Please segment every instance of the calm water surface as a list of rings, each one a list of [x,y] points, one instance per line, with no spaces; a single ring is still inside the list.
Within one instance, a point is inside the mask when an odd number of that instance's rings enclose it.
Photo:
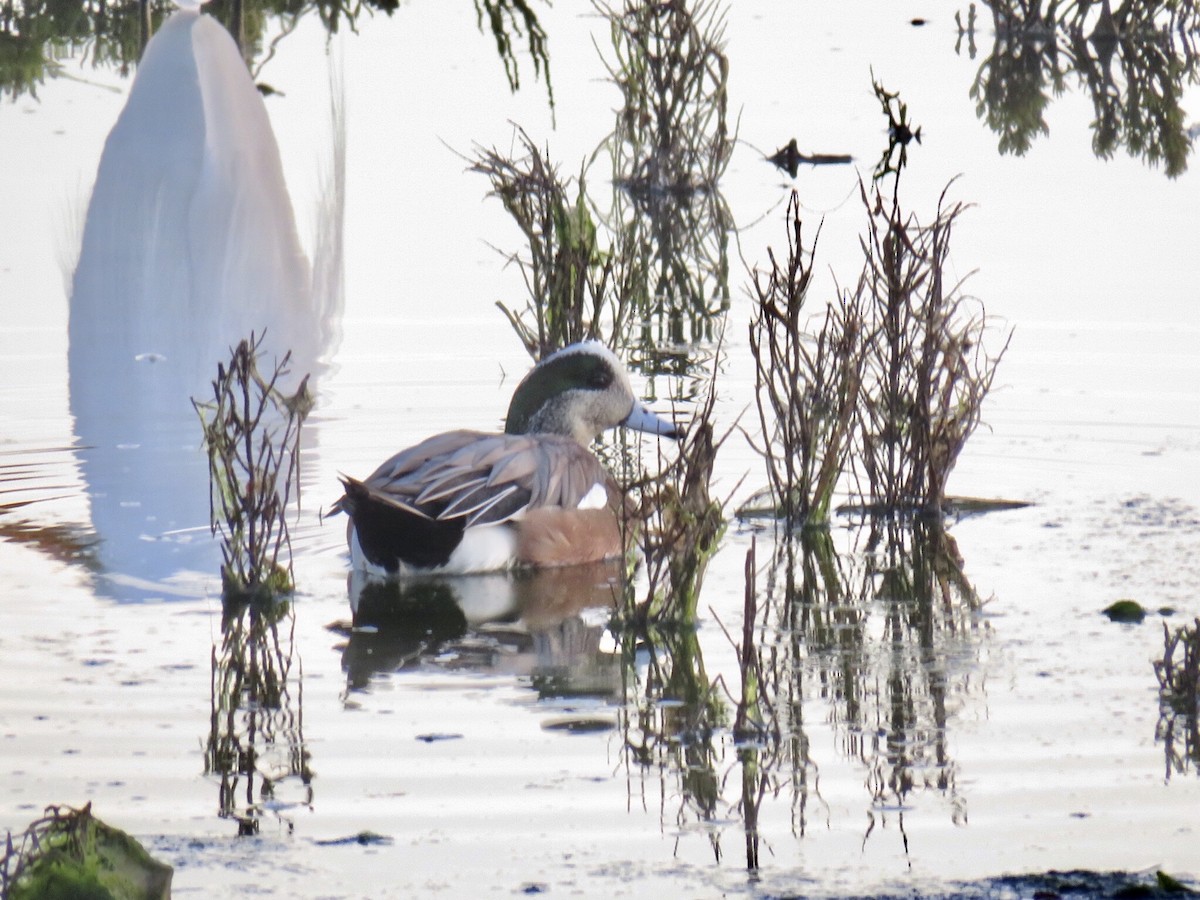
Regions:
[[[1049,132],[1023,157],[1001,156],[967,93],[982,60],[954,54],[953,4],[881,14],[876,4],[766,4],[729,15],[730,92],[742,139],[722,183],[746,266],[784,245],[782,204],[792,183],[760,158],[794,136],[810,152],[851,153],[866,174],[886,142],[869,72],[902,95],[924,134],[903,185],[909,206],[930,219],[942,187],[974,205],[954,234],[953,266],[1014,337],[977,433],[950,482],[953,494],[1032,500],[1030,508],[963,520],[949,528],[981,606],[956,612],[925,649],[887,636],[885,604],[866,591],[855,668],[864,692],[853,723],[822,677],[830,662],[815,651],[794,661],[803,695],[792,724],[807,753],[780,762],[757,805],[760,869],[747,873],[743,775],[727,719],[704,739],[649,730],[636,714],[651,662],[623,668],[602,610],[587,609],[605,573],[564,588],[484,579],[452,585],[472,629],[431,657],[396,639],[326,627],[350,619],[342,523],[318,515],[338,495],[337,473],[365,474],[392,451],[444,427],[496,427],[527,357],[493,303],[524,304],[520,275],[492,248],[516,249],[519,236],[481,177],[464,172],[473,145],[511,147],[516,121],[569,172],[605,138],[618,101],[590,41],[606,42],[604,23],[561,5],[543,13],[550,36],[558,127],[552,128],[540,82],[511,96],[469,10],[412,6],[329,42],[317,23],[304,19],[259,77],[284,92],[266,101],[308,258],[324,258],[314,239],[338,130],[327,113],[334,95],[345,116],[344,293],[292,324],[307,332],[319,403],[304,434],[302,503],[294,533],[298,596],[265,657],[287,690],[259,770],[279,775],[272,791],[238,782],[231,804],[204,760],[214,725],[212,694],[237,652],[222,636],[218,554],[207,536],[207,486],[191,409],[131,422],[124,413],[141,385],[106,362],[107,344],[68,346],[68,290],[103,144],[127,98],[131,81],[68,59],[67,74],[0,108],[0,503],[30,502],[0,513],[0,827],[20,830],[49,803],[86,803],[173,865],[178,896],[368,897],[489,893],[755,895],[930,891],[954,882],[1053,869],[1159,869],[1200,877],[1200,778],[1194,766],[1172,770],[1157,732],[1161,618],[1114,626],[1098,610],[1124,596],[1174,610],[1173,625],[1200,615],[1200,283],[1197,167],[1173,179],[1122,152],[1105,161],[1090,154],[1091,103],[1070,89],[1047,109]],[[795,182],[812,228],[824,216],[815,296],[857,276],[862,215],[852,168],[802,168]],[[732,524],[704,585],[697,645],[707,681],[741,684],[729,632],[741,634],[744,559],[754,529]],[[753,400],[744,265],[735,259],[716,418],[728,424]],[[887,682],[898,655],[926,653],[906,675],[913,717],[903,772],[886,746],[895,724]],[[718,490],[742,499],[766,480],[753,450],[735,433],[718,456]],[[841,526],[833,531],[850,584],[863,584],[865,536]],[[769,532],[758,537],[762,587],[779,577]],[[260,803],[260,834],[239,840],[234,812]],[[650,733],[662,740],[641,765],[630,746]],[[198,339],[189,331],[164,339],[180,359]],[[199,364],[181,375],[203,392],[212,367]],[[335,842],[366,830],[391,839],[382,845]],[[1200,90],[1191,85],[1182,105],[1200,116]],[[656,704],[650,718],[669,723],[671,703]],[[661,378],[646,393],[671,395]]]

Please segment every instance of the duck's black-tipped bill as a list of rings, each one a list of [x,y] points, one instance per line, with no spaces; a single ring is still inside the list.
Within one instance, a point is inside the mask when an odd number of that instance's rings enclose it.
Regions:
[[[630,413],[621,424],[631,429],[679,440],[683,438],[685,434],[684,430],[680,427],[663,419],[639,403],[635,402]]]

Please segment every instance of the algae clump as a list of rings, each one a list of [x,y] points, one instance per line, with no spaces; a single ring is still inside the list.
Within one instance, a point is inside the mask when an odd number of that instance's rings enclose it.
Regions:
[[[23,837],[19,851],[11,847],[4,861],[7,900],[169,900],[173,868],[154,859],[133,837],[93,817],[89,804],[80,810],[63,807],[49,807],[45,817],[30,825]]]

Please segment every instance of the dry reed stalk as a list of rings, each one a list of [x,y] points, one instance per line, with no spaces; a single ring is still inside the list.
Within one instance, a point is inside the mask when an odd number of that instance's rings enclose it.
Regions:
[[[571,180],[564,181],[550,161],[548,151],[542,151],[522,129],[516,129],[523,155],[515,159],[494,150],[479,149],[470,170],[486,176],[492,184],[492,195],[498,197],[524,236],[526,255],[518,251],[507,256],[521,271],[528,296],[525,310],[517,312],[497,302],[534,360],[566,345],[589,338],[599,339],[603,330],[610,330],[606,343],[615,346],[625,315],[617,290],[626,284],[614,284],[615,256],[601,247],[599,234],[589,210],[583,171],[572,186]],[[576,198],[568,197],[573,186]]]
[[[1009,331],[999,352],[991,356],[983,349],[987,318],[981,302],[963,293],[961,281],[946,281],[952,229],[966,207],[960,203],[947,204],[948,185],[940,197],[934,222],[926,227],[901,209],[897,191],[888,203],[876,187],[870,191],[860,183],[861,196],[868,213],[868,228],[861,241],[866,263],[859,283],[866,302],[865,363],[858,404],[857,445],[853,456],[861,493],[872,512],[940,515],[945,504],[947,480],[970,435],[980,423],[981,408],[1011,338]]]
[[[755,361],[756,404],[763,442],[755,447],[766,462],[775,511],[789,527],[827,525],[834,491],[852,444],[852,429],[864,358],[862,292],[841,292],[827,309],[815,337],[803,333],[809,322],[801,319],[812,277],[812,265],[805,263],[798,195],[793,190],[787,212],[788,254],[783,266],[768,248],[771,270],[764,280],[760,271],[754,271],[755,313],[749,329],[750,348]],[[815,255],[816,239],[809,256]]]
[[[217,378],[212,382],[213,399],[207,402],[191,401],[201,420],[210,469],[210,529],[222,538],[222,592],[225,601],[270,600],[293,589],[290,543],[286,514],[294,482],[298,486],[300,428],[312,406],[307,374],[292,395],[283,394],[277,385],[289,373],[290,351],[277,363],[269,378],[260,373],[259,362],[262,337],[252,335],[232,349],[228,363],[219,363]]]

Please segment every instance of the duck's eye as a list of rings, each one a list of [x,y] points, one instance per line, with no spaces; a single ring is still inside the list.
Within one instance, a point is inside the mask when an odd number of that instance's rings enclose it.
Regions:
[[[611,386],[613,382],[613,375],[610,369],[604,365],[592,370],[588,377],[588,386],[594,389],[603,390]]]

